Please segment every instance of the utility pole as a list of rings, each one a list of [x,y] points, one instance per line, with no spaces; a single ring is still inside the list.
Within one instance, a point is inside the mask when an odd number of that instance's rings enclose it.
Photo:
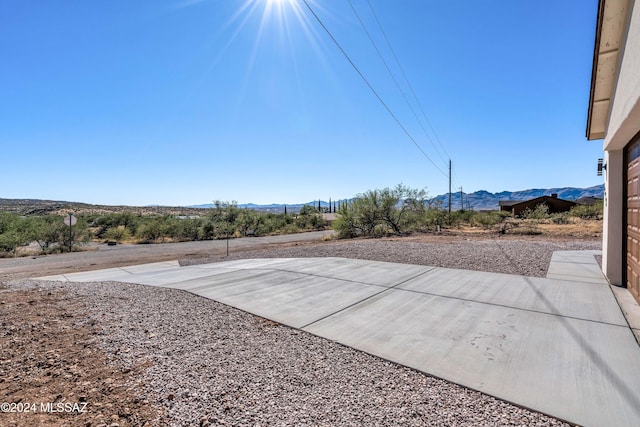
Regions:
[[[72,250],[72,244],[73,240],[72,229],[73,222],[72,221],[73,216],[72,213],[69,213],[69,252],[73,251]]]
[[[449,187],[448,202],[449,207],[448,209],[448,213],[451,214],[451,201],[452,197],[451,182],[451,160],[449,160]]]
[[[462,186],[460,188],[460,196],[461,210],[464,211],[463,197],[463,193]]]

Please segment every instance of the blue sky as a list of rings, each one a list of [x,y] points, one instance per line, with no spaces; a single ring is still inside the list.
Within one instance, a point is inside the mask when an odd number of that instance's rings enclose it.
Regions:
[[[448,159],[454,164],[454,191],[497,191],[569,186],[586,187],[603,183],[594,170],[602,151],[601,141],[589,142],[584,138],[598,0],[393,0],[306,0],[399,122],[399,126],[316,20],[302,0],[46,0],[3,0],[0,4],[0,142],[3,173],[0,198],[34,198],[128,205],[193,205],[218,199],[248,203],[289,203],[348,198],[366,190],[404,184],[414,188],[426,188],[431,196],[448,192]],[[374,46],[380,51],[394,77],[390,75]]]

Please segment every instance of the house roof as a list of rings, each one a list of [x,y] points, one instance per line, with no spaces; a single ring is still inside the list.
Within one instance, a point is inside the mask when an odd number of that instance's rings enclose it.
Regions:
[[[542,196],[536,198],[525,200],[516,200],[518,201],[511,200],[507,200],[499,201],[499,206],[509,207],[513,207],[522,204],[529,204],[537,202],[536,204],[542,203],[548,200],[554,200],[569,204],[576,204],[576,202],[557,198],[558,197],[546,196]]]
[[[576,203],[583,205],[593,205],[600,200],[603,200],[600,198],[598,198],[590,196],[586,196],[580,198],[576,200]]]
[[[630,4],[630,0],[599,0],[597,24],[594,51],[590,94],[586,134],[588,140],[601,139],[605,137],[611,109],[611,103],[614,93],[619,69],[621,50],[626,32]]]

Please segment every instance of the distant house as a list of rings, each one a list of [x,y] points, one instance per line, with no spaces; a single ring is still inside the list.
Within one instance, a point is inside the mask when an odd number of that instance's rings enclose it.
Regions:
[[[509,212],[515,216],[519,216],[528,209],[533,210],[540,204],[547,205],[549,213],[555,213],[566,212],[578,204],[575,202],[557,198],[557,194],[553,194],[550,196],[543,196],[523,201],[513,201],[509,200],[499,201],[500,210]]]
[[[580,205],[588,206],[592,206],[596,204],[597,202],[603,200],[600,198],[593,197],[589,196],[585,196],[587,197],[582,197],[576,200],[576,203]]]

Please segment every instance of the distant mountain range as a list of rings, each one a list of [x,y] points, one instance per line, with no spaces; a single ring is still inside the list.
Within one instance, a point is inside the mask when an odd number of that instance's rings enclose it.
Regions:
[[[200,215],[205,213],[203,209],[215,207],[213,204],[207,204],[183,207],[151,206],[140,207],[95,205],[83,203],[34,199],[6,199],[0,198],[0,212],[13,212],[22,215],[61,213],[66,214],[69,210],[79,213],[99,213],[132,211],[142,214],[154,213],[159,214],[182,215]],[[526,200],[556,193],[560,199],[575,200],[585,197],[604,198],[604,185],[586,188],[577,188],[569,187],[545,189],[533,189],[513,192],[505,191],[494,193],[482,190],[471,193],[462,193],[463,204],[465,209],[481,210],[498,210],[500,200]],[[272,204],[261,205],[249,203],[239,205],[237,207],[276,213],[284,212],[285,204]],[[296,212],[304,205],[318,206],[318,200],[305,203],[286,204],[288,213]],[[438,203],[443,208],[448,208],[448,194],[443,194],[430,199],[431,204]],[[461,198],[459,193],[452,193],[452,201],[451,206],[453,210],[459,210],[461,206]],[[329,207],[329,202],[320,200],[321,207],[325,208]],[[334,201],[337,203],[347,201],[343,199]]]
[[[471,193],[462,193],[462,198],[465,209],[482,210],[498,210],[500,200],[511,200],[516,201],[527,200],[547,195],[557,194],[557,198],[574,201],[584,197],[604,198],[604,184],[586,188],[579,188],[569,187],[545,189],[532,189],[512,192],[508,191],[504,191],[497,193],[493,193],[481,190]],[[461,206],[461,200],[460,193],[452,193],[451,206],[453,210],[458,210]],[[442,194],[430,200],[433,202],[439,201],[443,207],[448,207],[448,194]]]
[[[579,188],[569,187],[545,189],[533,189],[518,191],[504,191],[497,193],[493,193],[482,190],[471,193],[462,193],[462,198],[465,209],[480,210],[498,210],[500,200],[512,200],[516,201],[532,199],[546,195],[557,194],[559,198],[573,201],[585,197],[604,198],[604,184],[587,188]],[[246,204],[239,204],[238,207],[272,212],[283,212],[286,204],[271,204],[261,205],[250,203]],[[318,200],[306,203],[288,204],[286,206],[289,212],[295,212],[305,205],[318,206]],[[458,211],[461,207],[461,192],[452,193],[451,208]],[[438,203],[443,207],[448,207],[448,194],[443,194],[430,199],[430,203]],[[204,204],[202,205],[189,206],[195,208],[213,208],[214,204]],[[321,207],[328,207],[329,203],[325,201],[320,201]],[[342,202],[345,200],[335,201]]]
[[[250,209],[271,212],[278,213],[282,213],[286,205],[288,212],[295,212],[299,211],[302,206],[308,205],[316,207],[318,206],[318,200],[306,203],[290,204],[269,204],[261,205],[252,203],[244,204],[238,204],[237,207],[244,209]],[[188,206],[191,208],[196,208],[200,209],[205,208],[213,208],[216,206],[213,204],[201,204],[199,205]],[[329,203],[325,201],[320,201],[320,205],[323,209],[329,207]],[[332,205],[333,207],[333,200]]]

